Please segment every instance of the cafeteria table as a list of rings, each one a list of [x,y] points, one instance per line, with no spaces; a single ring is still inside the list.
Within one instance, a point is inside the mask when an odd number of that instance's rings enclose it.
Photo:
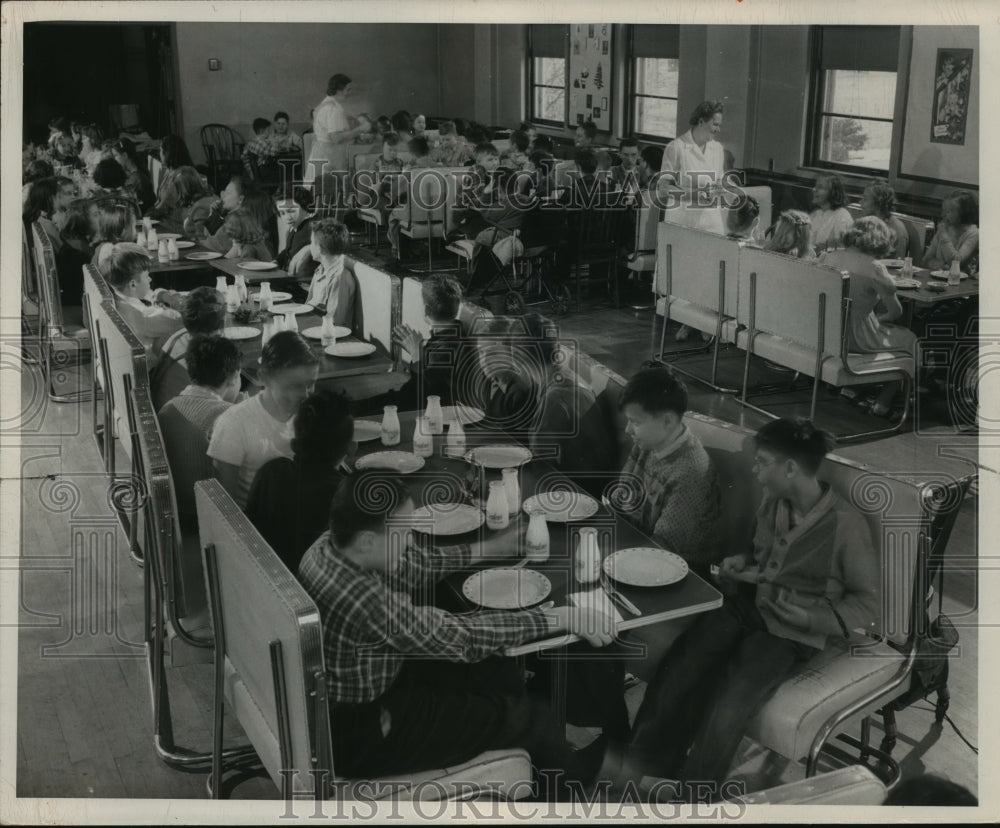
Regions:
[[[947,284],[947,279],[932,278],[930,269],[914,267],[913,278],[920,282],[920,287],[908,288],[897,287],[896,295],[904,306],[904,323],[906,327],[912,327],[914,311],[917,306],[929,307],[946,301],[977,296],[979,292],[979,282],[978,275],[962,279],[959,285],[952,286]],[[891,267],[889,271],[894,280],[901,278],[901,270]],[[928,290],[930,284],[941,286],[943,290]]]
[[[368,356],[352,358],[343,358],[327,355],[319,340],[307,339],[313,351],[320,360],[318,381],[333,380],[370,374],[383,374],[389,372],[394,364],[390,354],[378,342],[374,342],[376,350]],[[261,334],[251,339],[235,340],[242,353],[242,374],[254,385],[261,386],[259,357],[261,357],[263,321],[242,323],[235,320],[233,314],[227,313],[226,326],[253,327]],[[322,315],[313,311],[296,316],[299,332],[318,326],[322,323]],[[338,342],[361,342],[357,336],[342,337]]]
[[[564,606],[568,594],[588,591],[574,579],[572,545],[582,526],[596,527],[603,557],[618,549],[659,546],[602,503],[593,517],[570,523],[548,522],[551,552],[547,561],[527,566],[547,576],[552,588],[546,599]],[[620,607],[620,632],[713,610],[722,605],[722,593],[692,571],[679,582],[661,587],[639,587],[616,583],[614,587],[641,611],[637,617]],[[434,437],[434,453],[418,471],[401,475],[418,507],[430,502],[474,502],[471,490],[487,488],[466,459],[445,456],[445,435]],[[463,570],[447,575],[435,588],[433,603],[451,611],[469,613],[478,610],[462,593],[463,582],[476,570],[516,565],[525,546],[524,537],[529,520],[520,508],[507,528],[494,533],[483,524],[478,530],[461,535],[438,536],[436,544],[468,543],[474,547],[479,540],[497,535],[509,539],[513,557],[493,560],[479,559]],[[522,499],[556,486],[582,492],[572,481],[544,460],[534,458],[520,468],[519,481]],[[400,412],[401,443],[388,449],[377,439],[358,444],[358,457],[383,450],[412,451],[412,438],[417,412]],[[513,658],[563,647],[581,639],[574,634],[560,633],[506,649],[505,654]],[[502,432],[472,424],[465,426],[467,447],[517,443]],[[553,662],[553,709],[560,721],[565,721],[565,659],[556,657]],[[486,480],[500,480],[500,470],[485,470]]]

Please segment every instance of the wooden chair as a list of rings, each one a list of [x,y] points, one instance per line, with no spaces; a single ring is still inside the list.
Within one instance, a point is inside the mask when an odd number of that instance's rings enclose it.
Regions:
[[[748,737],[792,761],[805,760],[807,777],[815,776],[821,752],[865,765],[872,756],[880,761],[879,774],[890,787],[899,777],[898,763],[891,757],[895,736],[891,715],[892,703],[909,691],[917,650],[930,636],[924,616],[929,584],[936,573],[927,567],[932,547],[942,554],[952,523],[946,521],[960,506],[970,480],[905,477],[873,472],[851,461],[830,454],[822,465],[818,476],[864,517],[882,564],[881,585],[882,613],[875,627],[850,646],[831,644],[808,662],[779,688],[749,724]],[[752,447],[749,430],[690,412],[684,420],[708,451],[719,472],[726,525],[734,531],[745,531],[744,537],[734,542],[745,549],[751,536],[754,511],[759,500],[759,488],[752,470]],[[870,715],[880,712],[886,720],[886,737],[879,749],[870,744]],[[861,719],[861,739],[842,733],[845,727]],[[858,751],[855,757],[832,743],[834,738]]]
[[[200,131],[202,145],[209,170],[209,177],[213,190],[220,190],[232,175],[243,173],[241,155],[246,142],[237,131],[223,124],[213,123],[202,127]]]
[[[899,421],[887,428],[837,436],[840,441],[855,440],[900,431],[908,415],[915,369],[915,355],[911,352],[849,353],[848,323],[850,310],[849,275],[827,266],[766,251],[748,248],[741,252],[737,346],[746,352],[743,386],[739,402],[769,416],[775,416],[765,409],[749,402],[748,380],[751,356],[756,355],[814,379],[809,418],[815,419],[820,382],[826,382],[837,387],[898,381],[903,381],[904,407]]]
[[[617,300],[617,269],[620,261],[624,230],[627,225],[628,208],[619,205],[573,210],[567,210],[567,245],[570,279],[575,284],[576,304],[582,308],[582,287],[585,270],[588,282],[603,281],[607,285],[614,279]],[[607,194],[608,204],[614,204],[616,196],[613,192]],[[594,277],[594,271],[606,269],[605,275]]]
[[[530,759],[523,750],[488,751],[460,766],[374,780],[351,780],[337,776],[333,763],[321,621],[316,605],[216,480],[208,480],[195,484],[200,532],[215,639],[214,761],[208,789],[214,798],[221,798],[226,761],[222,749],[223,719],[227,705],[248,735],[264,769],[286,799],[295,796],[379,799],[466,799],[485,795],[518,798],[530,791]]]
[[[62,305],[54,252],[48,235],[36,221],[32,228],[34,244],[34,261],[37,280],[39,304],[39,358],[46,384],[49,399],[55,402],[80,402],[88,399],[89,390],[84,387],[78,377],[78,386],[75,390],[57,391],[57,382],[66,381],[65,369],[84,365],[90,361],[91,341],[81,315],[74,319],[66,318]]]

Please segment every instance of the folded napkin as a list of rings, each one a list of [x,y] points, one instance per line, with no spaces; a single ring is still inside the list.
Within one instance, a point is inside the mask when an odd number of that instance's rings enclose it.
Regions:
[[[613,601],[603,588],[598,587],[591,590],[571,594],[567,596],[569,604],[576,607],[595,609],[602,612],[612,618],[617,622],[621,622],[623,618]]]

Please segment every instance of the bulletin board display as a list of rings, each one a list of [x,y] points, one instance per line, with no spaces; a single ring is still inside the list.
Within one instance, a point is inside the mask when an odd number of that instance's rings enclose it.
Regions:
[[[612,86],[611,71],[613,57],[612,24],[570,24],[569,84],[570,92],[569,118],[570,128],[591,119],[600,131],[611,131],[610,100]]]

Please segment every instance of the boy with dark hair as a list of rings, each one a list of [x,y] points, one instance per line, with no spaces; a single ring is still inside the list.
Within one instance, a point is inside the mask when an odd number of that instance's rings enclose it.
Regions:
[[[270,163],[276,154],[270,135],[271,122],[264,118],[254,118],[253,125],[254,137],[248,142],[241,156],[245,171],[253,178],[255,173],[253,162],[254,160],[258,167]]]
[[[720,609],[698,617],[694,624],[669,651],[649,687],[634,726],[626,777],[642,773],[694,782],[722,782],[749,721],[797,667],[823,650],[830,639],[847,641],[854,630],[873,628],[879,612],[879,562],[867,524],[858,512],[816,476],[832,440],[806,420],[781,420],[766,423],[756,434],[754,470],[764,491],[751,549],[723,559],[719,579],[736,585]]]
[[[302,249],[310,246],[311,228],[315,210],[313,189],[296,185],[292,190],[290,198],[277,201],[277,210],[284,227],[281,231],[287,234],[285,248],[278,254],[277,261],[279,268],[288,270],[291,262]],[[303,280],[311,279],[317,264],[315,260],[309,258],[301,261],[293,274]]]
[[[438,127],[438,139],[432,154],[435,160],[443,166],[449,167],[454,166],[463,166],[470,160],[469,150],[464,140],[460,139],[454,121],[442,121]]]
[[[208,444],[216,419],[237,400],[240,390],[242,356],[235,342],[219,335],[197,335],[192,337],[187,347],[185,359],[190,383],[159,409],[158,416],[175,491],[182,528],[187,530],[197,525],[193,486],[196,481],[214,477],[214,471],[211,459],[207,457]]]
[[[626,517],[663,547],[684,557],[695,571],[704,576],[719,557],[716,530],[719,514],[720,495],[716,471],[700,440],[688,429],[683,420],[688,401],[687,388],[668,366],[641,369],[629,382],[622,393],[619,406],[626,419],[625,433],[633,440],[634,445],[622,471],[623,489],[633,495]]]
[[[515,660],[501,656],[505,648],[563,630],[581,634],[595,647],[611,643],[611,618],[591,610],[566,607],[454,615],[426,604],[435,583],[448,573],[468,565],[474,556],[495,557],[513,552],[502,537],[487,538],[472,549],[467,545],[432,548],[425,535],[414,535],[408,528],[415,502],[397,478],[370,473],[343,478],[330,506],[329,528],[305,554],[299,568],[299,579],[321,614],[335,767],[346,777],[369,778],[459,765],[486,750],[514,747],[527,748],[538,770],[563,770],[563,779],[542,793],[556,799],[565,781],[589,782],[599,766],[603,745],[571,752],[547,708],[525,694],[522,675]]]
[[[634,192],[639,189],[639,168],[640,154],[638,142],[635,138],[627,137],[621,140],[619,144],[620,163],[612,167],[610,171],[612,181],[623,191]]]
[[[574,144],[577,149],[589,148],[592,147],[597,135],[597,128],[592,120],[588,120],[576,126],[574,137]]]

